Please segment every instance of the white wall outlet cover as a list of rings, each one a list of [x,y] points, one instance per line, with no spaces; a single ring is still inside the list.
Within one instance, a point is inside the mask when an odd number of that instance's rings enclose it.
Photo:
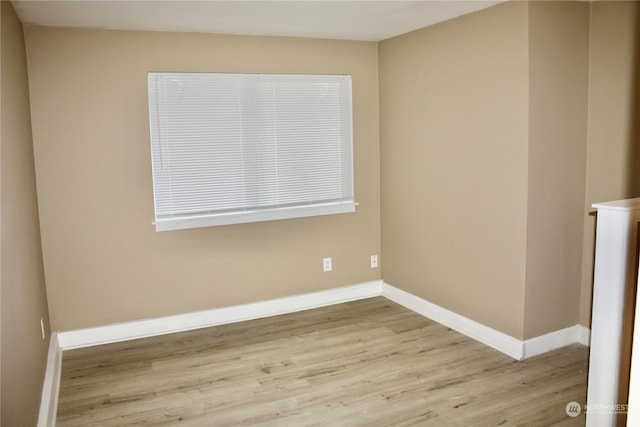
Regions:
[[[373,268],[377,268],[378,266],[378,256],[376,255],[372,255],[370,258],[370,267]]]

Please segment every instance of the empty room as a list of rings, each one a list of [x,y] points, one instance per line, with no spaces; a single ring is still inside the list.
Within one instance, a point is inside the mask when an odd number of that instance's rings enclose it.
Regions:
[[[610,250],[606,224],[616,212],[637,210],[635,202],[606,204],[640,197],[640,4],[627,1],[49,1],[1,1],[0,219],[1,426],[242,425],[305,426],[466,426],[627,425],[638,412],[629,397],[640,387],[640,372],[631,361],[636,273],[622,273],[624,306],[612,327],[607,296],[609,264],[637,272],[637,220],[619,239],[632,256]],[[614,368],[606,364],[607,335],[618,337]]]

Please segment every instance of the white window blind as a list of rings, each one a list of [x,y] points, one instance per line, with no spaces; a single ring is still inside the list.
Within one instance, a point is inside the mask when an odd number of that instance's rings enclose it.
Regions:
[[[149,104],[156,230],[160,231],[350,212],[355,211],[353,188],[351,76],[317,75],[286,75],[199,73],[148,73]]]

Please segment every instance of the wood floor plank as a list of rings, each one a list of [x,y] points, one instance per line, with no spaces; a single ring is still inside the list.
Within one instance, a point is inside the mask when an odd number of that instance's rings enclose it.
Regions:
[[[588,349],[575,345],[520,362],[410,311],[382,297],[377,297],[318,309],[187,332],[64,352],[57,421],[58,426],[120,426],[131,425],[254,426],[491,426],[584,425],[584,415],[571,419],[564,409],[569,401],[585,404]]]

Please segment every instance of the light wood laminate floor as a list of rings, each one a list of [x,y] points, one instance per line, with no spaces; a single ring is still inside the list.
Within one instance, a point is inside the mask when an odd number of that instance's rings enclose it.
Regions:
[[[573,419],[564,410],[569,401],[585,404],[586,394],[588,349],[577,344],[520,362],[406,309],[382,297],[378,297],[302,312],[187,332],[64,352],[57,421],[58,426],[187,425],[196,426],[500,426],[584,426],[584,413]]]

